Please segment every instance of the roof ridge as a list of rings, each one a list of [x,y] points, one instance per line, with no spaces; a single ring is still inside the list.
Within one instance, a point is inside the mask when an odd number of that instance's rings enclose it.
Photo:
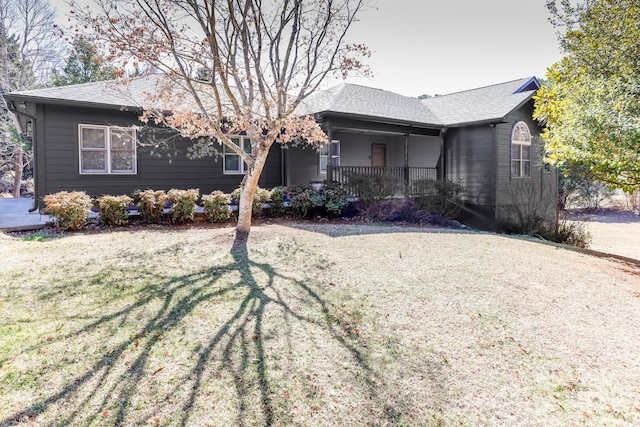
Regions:
[[[441,95],[437,95],[430,98],[425,99],[422,101],[428,101],[429,99],[433,99],[438,98],[464,93],[481,90],[504,85],[520,81],[529,81],[536,76],[531,76],[529,77],[525,77],[512,80],[504,82],[473,88],[455,92],[453,92]]]

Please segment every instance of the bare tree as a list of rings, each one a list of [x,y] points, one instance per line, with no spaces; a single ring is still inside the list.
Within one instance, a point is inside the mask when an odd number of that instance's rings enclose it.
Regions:
[[[345,35],[363,6],[365,0],[139,0],[124,2],[116,0],[93,0],[92,6],[81,7],[73,0],[71,4],[79,23],[76,31],[86,33],[85,27],[91,30],[94,44],[104,43],[111,56],[108,60],[118,61],[122,67],[150,64],[167,76],[166,85],[148,98],[142,120],[165,125],[194,140],[208,137],[212,143],[222,144],[237,155],[248,166],[242,183],[235,247],[245,244],[250,230],[252,201],[269,151],[274,142],[285,143],[301,138],[310,143],[326,143],[327,137],[312,117],[301,117],[294,113],[299,104],[316,90],[328,74],[367,70],[360,58],[370,55],[365,45],[346,44]],[[247,134],[251,142],[250,152],[242,147],[233,135]]]
[[[54,23],[55,14],[47,0],[0,0],[0,89],[2,93],[31,88],[48,82],[52,71],[59,62],[63,48],[63,40],[58,36]],[[5,170],[9,168],[14,171],[13,197],[20,197],[20,184],[24,167],[30,162],[30,153],[24,151],[22,141],[12,129],[13,124],[4,98],[0,97],[0,169]]]

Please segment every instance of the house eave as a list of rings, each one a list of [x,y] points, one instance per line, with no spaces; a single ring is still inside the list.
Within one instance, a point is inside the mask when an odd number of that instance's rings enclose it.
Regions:
[[[314,114],[325,120],[336,118],[367,122],[397,126],[411,128],[417,128],[431,130],[440,130],[446,125],[438,123],[430,123],[382,117],[348,113],[347,113],[328,110],[320,112]]]
[[[41,104],[65,106],[70,106],[87,108],[123,111],[141,112],[142,108],[138,106],[117,105],[106,103],[100,103],[88,101],[81,101],[58,98],[42,97],[27,96],[16,94],[4,94],[3,96],[7,102],[13,101],[15,103],[20,103],[24,102],[26,103]]]

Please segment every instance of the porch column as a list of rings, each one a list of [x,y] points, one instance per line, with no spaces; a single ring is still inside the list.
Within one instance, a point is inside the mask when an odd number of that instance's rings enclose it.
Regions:
[[[440,135],[440,160],[439,158],[440,167],[438,173],[438,179],[445,182],[446,176],[446,161],[445,154],[446,156],[445,147],[445,139],[448,128],[441,128]]]
[[[409,153],[408,155],[409,147],[409,140],[410,134],[405,134],[404,137],[404,182],[408,189],[408,187],[410,182],[409,161]]]
[[[326,127],[327,131],[326,132],[328,139],[327,160],[326,173],[326,177],[327,185],[330,185],[333,181],[333,163],[332,159],[333,157],[333,153],[332,134],[332,125],[330,121],[326,121]]]

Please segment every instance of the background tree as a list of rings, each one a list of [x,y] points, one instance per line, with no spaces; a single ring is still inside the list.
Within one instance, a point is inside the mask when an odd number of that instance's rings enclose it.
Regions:
[[[67,58],[65,66],[60,74],[54,73],[52,83],[56,86],[61,86],[75,84],[108,80],[115,78],[113,67],[109,66],[97,50],[97,48],[81,36],[79,36],[73,39],[71,52]]]
[[[47,84],[51,75],[51,71],[56,65],[62,49],[62,42],[54,27],[54,12],[47,0],[0,0],[0,93],[27,89]],[[14,178],[13,192],[15,198],[20,196],[20,183],[25,165],[30,163],[30,145],[18,137],[14,124],[10,116],[4,98],[0,97],[0,171],[13,170]]]
[[[547,82],[536,96],[535,117],[546,123],[543,135],[549,160],[556,165],[566,164],[584,172],[588,177],[601,181],[612,187],[619,187],[630,193],[640,187],[640,80],[640,67],[637,62],[640,57],[640,3],[636,0],[595,0],[572,6],[570,1],[563,0],[559,6],[554,0],[548,2],[555,24],[567,28],[561,42],[565,57],[549,69],[546,76]]]
[[[142,120],[165,125],[194,140],[208,140],[210,144],[222,144],[237,155],[248,166],[242,184],[236,232],[236,247],[246,242],[250,230],[252,201],[269,151],[274,142],[286,143],[298,138],[310,143],[327,141],[327,137],[312,117],[299,116],[295,112],[300,103],[318,88],[327,75],[366,69],[359,58],[370,54],[364,45],[346,44],[345,35],[363,6],[364,0],[277,0],[266,2],[259,0],[137,0],[131,3],[112,0],[93,0],[93,7],[81,7],[72,0],[71,4],[79,23],[76,31],[82,32],[86,26],[92,30],[90,42],[97,44],[103,41],[112,58],[127,66],[149,63],[168,77],[147,102]],[[243,149],[232,136],[246,132],[251,142],[250,150]]]

